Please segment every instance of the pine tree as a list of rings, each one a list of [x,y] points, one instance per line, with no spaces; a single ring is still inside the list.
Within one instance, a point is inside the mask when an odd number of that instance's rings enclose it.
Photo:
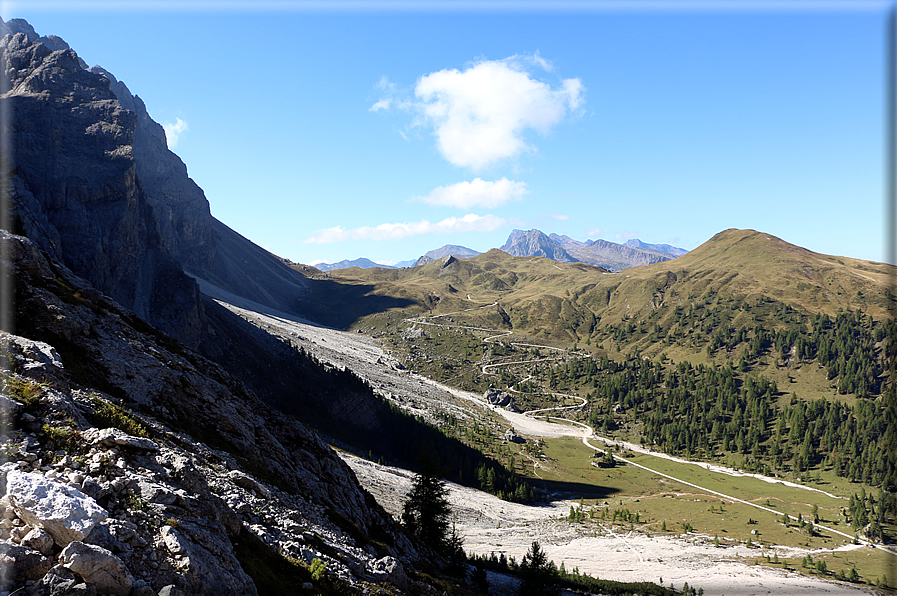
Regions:
[[[449,554],[447,551],[456,545],[449,544],[449,518],[451,510],[447,497],[447,489],[444,481],[425,471],[416,475],[404,506],[402,517],[402,522],[408,532],[439,552]]]
[[[557,573],[555,566],[548,559],[546,554],[537,541],[534,541],[522,561],[520,569],[523,580],[520,585],[518,595],[523,596],[552,596],[560,594],[560,590],[554,583]]]

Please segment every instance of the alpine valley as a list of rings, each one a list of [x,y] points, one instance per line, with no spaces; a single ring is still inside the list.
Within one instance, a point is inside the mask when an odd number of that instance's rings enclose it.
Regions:
[[[168,596],[194,594],[820,594],[894,593],[897,583],[897,392],[895,386],[894,266],[812,252],[760,231],[725,229],[691,251],[633,240],[623,245],[515,229],[504,246],[482,253],[451,244],[391,269],[363,260],[315,268],[275,256],[212,217],[208,201],[138,97],[104,68],[87,66],[60,37],[38,35],[27,22],[15,18],[1,26],[4,230],[0,231],[6,310],[1,322],[4,354],[0,483],[0,594]]]

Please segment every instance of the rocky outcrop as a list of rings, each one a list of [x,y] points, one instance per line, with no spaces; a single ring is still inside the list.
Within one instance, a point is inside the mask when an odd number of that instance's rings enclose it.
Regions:
[[[97,504],[95,500],[73,487],[51,479],[47,479],[43,475],[12,470],[6,477],[6,491],[7,506],[31,528],[44,530],[58,546],[64,547],[75,541],[83,540],[92,530],[96,523],[107,517],[107,512]]]
[[[587,243],[580,247],[568,249],[568,252],[582,262],[607,269],[611,271],[619,271],[631,267],[647,265],[669,260],[675,257],[669,254],[651,250],[645,250],[599,239]]]
[[[576,262],[578,260],[569,254],[559,245],[542,232],[536,229],[525,231],[514,229],[501,249],[513,256],[535,256],[547,258],[562,263]]]
[[[211,217],[209,204],[201,189],[188,177],[185,164],[167,148],[163,127],[151,119],[143,102],[109,72],[99,67],[88,68],[59,37],[39,37],[24,20],[0,24],[0,73],[6,79],[2,98],[13,115],[2,132],[11,140],[13,158],[1,173],[22,231],[53,258],[150,323],[195,348],[202,343],[203,309],[197,278],[212,295],[236,295],[282,311],[294,312],[308,292],[306,276]]]
[[[665,245],[650,245],[639,242],[638,246],[631,244],[620,244],[603,240],[581,242],[564,235],[553,234],[547,235],[536,229],[527,231],[513,230],[501,250],[515,256],[540,256],[560,262],[581,262],[611,271],[618,271],[631,267],[651,264],[675,258],[686,251]]]
[[[414,586],[407,572],[420,556],[392,519],[361,489],[351,471],[323,442],[300,423],[265,406],[251,392],[216,365],[166,337],[43,256],[29,240],[0,231],[4,260],[0,265],[16,277],[16,321],[33,339],[3,334],[0,339],[8,351],[9,371],[2,374],[12,388],[10,422],[0,437],[0,450],[11,458],[4,469],[6,495],[0,503],[0,562],[4,567],[1,590],[14,590],[31,581],[46,593],[102,593],[150,596],[162,593],[203,594],[256,594],[255,584],[241,562],[236,545],[249,533],[265,548],[309,564],[316,558],[326,563],[327,579],[355,592],[367,583],[388,582],[396,592]],[[78,352],[56,349],[53,343],[78,346]]]
[[[147,204],[137,177],[133,149],[136,115],[119,104],[106,78],[83,69],[78,57],[71,49],[53,49],[23,31],[3,37],[0,69],[9,89],[0,97],[14,117],[5,122],[3,133],[10,140],[13,158],[2,175],[24,232],[54,259],[90,281],[92,285],[172,335],[192,344],[197,342],[202,311],[198,288],[182,271],[163,246],[153,212]]]
[[[109,80],[111,90],[121,106],[136,115],[136,125],[134,129],[132,151],[136,172],[146,199],[154,214],[162,242],[173,258],[188,270],[203,271],[211,267],[215,254],[215,244],[213,234],[213,220],[208,202],[202,190],[187,174],[187,167],[180,158],[168,149],[164,128],[151,118],[142,99],[132,94],[126,85],[100,66],[94,66],[88,70]]]
[[[500,407],[508,405],[511,401],[511,396],[508,392],[500,390],[494,387],[491,387],[485,391],[483,397],[489,404]]]

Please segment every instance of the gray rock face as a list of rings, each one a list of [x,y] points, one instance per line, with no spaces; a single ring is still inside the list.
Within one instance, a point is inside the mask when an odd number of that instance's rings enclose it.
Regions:
[[[27,22],[15,19],[0,25],[0,71],[10,83],[7,94],[14,116],[9,133],[16,162],[7,183],[25,233],[44,250],[105,293],[167,333],[195,347],[200,343],[203,313],[198,285],[183,272],[206,282],[208,291],[234,294],[280,310],[292,311],[308,290],[306,278],[276,257],[212,218],[204,192],[188,177],[185,164],[167,148],[163,127],[151,119],[142,100],[103,68],[85,69],[83,62],[58,36],[39,37]]]
[[[75,586],[81,581],[71,571],[62,565],[56,565],[49,570],[40,580],[37,584],[42,591],[53,596],[68,594],[73,593]]]
[[[399,561],[392,557],[387,556],[377,560],[370,564],[369,568],[372,575],[377,583],[386,582],[395,585],[404,590],[409,589],[409,581],[404,569]]]
[[[104,429],[91,429],[87,431],[82,435],[85,441],[90,445],[113,446],[125,447],[136,450],[145,451],[158,451],[159,447],[155,442],[149,439],[141,437],[134,437],[116,428],[106,428]]]
[[[525,232],[518,230],[513,230],[505,244],[500,249],[514,256],[541,256],[560,262],[580,262],[613,271],[618,271],[631,267],[651,264],[672,259],[686,251],[665,245],[651,245],[639,242],[622,244],[601,240],[582,242],[563,235],[552,234],[547,236],[539,230],[532,230]]]
[[[21,541],[22,546],[35,550],[46,556],[51,555],[54,544],[54,539],[49,533],[42,528],[38,527],[32,529],[25,535]]]
[[[526,232],[519,230],[513,230],[505,243],[500,249],[514,256],[536,256],[548,258],[561,263],[576,262],[576,258],[567,253],[563,248],[539,230],[534,229]]]
[[[137,173],[147,201],[154,213],[162,241],[169,253],[183,266],[192,271],[203,271],[211,265],[215,250],[210,209],[204,193],[187,174],[186,165],[168,148],[164,129],[149,116],[145,104],[139,97],[132,94],[125,84],[101,67],[95,65],[89,71],[110,81],[110,89],[123,107],[137,115],[132,148]]]
[[[673,255],[656,251],[641,249],[599,239],[577,248],[568,249],[570,253],[582,262],[605,268],[611,271],[619,271],[630,267],[647,265],[672,259]]]
[[[91,498],[71,486],[47,479],[39,474],[22,472],[15,470],[7,474],[7,496],[16,514],[30,526],[42,528],[48,532],[59,546],[65,546],[74,541],[84,540],[97,522],[107,517],[107,512]]]
[[[17,214],[26,232],[50,255],[135,312],[189,343],[196,343],[202,309],[197,286],[178,267],[161,243],[157,222],[139,184],[132,152],[137,116],[120,105],[105,78],[83,69],[76,54],[68,48],[55,51],[22,31],[4,38],[0,69],[8,81],[10,90],[4,96],[14,114],[9,133],[16,161],[15,170],[9,181]]]
[[[84,579],[86,583],[96,586],[98,591],[119,596],[128,596],[133,586],[134,579],[121,559],[102,547],[91,545],[76,541],[71,543],[61,552],[60,562],[69,570]]]
[[[39,552],[30,548],[10,542],[0,541],[0,589],[7,589],[12,586],[20,585],[27,581],[39,580],[54,564],[52,559],[43,555]]]

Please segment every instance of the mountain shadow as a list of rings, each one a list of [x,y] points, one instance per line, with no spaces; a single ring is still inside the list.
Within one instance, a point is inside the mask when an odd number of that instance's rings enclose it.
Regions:
[[[371,284],[357,284],[341,283],[333,279],[321,278],[310,278],[308,282],[310,292],[296,303],[295,310],[300,315],[320,324],[339,329],[346,329],[363,317],[393,309],[403,309],[420,303],[412,299],[374,293],[376,287]]]

